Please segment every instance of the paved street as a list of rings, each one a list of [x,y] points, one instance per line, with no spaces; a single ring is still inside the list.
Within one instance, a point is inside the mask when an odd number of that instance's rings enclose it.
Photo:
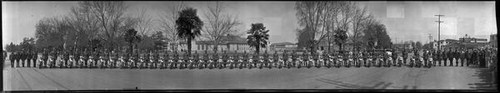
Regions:
[[[179,69],[170,70],[170,69],[71,69],[44,69],[22,68],[10,68],[10,64],[8,61],[4,70],[4,90],[8,91],[15,90],[85,90],[108,89],[135,89],[136,87],[140,89],[472,89],[480,85],[485,86],[485,80],[476,75],[482,69],[465,67],[444,67],[422,68],[395,67],[385,68],[378,68],[374,67],[368,68],[324,68],[298,69],[296,68],[290,69],[214,69],[210,70],[206,69],[201,70],[197,69],[193,70]]]

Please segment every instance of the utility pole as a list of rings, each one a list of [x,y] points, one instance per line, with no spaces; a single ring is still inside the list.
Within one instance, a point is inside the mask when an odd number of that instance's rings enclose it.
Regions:
[[[445,16],[443,15],[436,15],[434,16],[438,16],[438,21],[434,21],[438,23],[438,49],[436,50],[440,50],[441,46],[440,48],[440,24],[444,22],[445,21],[441,21],[440,18],[441,16]]]

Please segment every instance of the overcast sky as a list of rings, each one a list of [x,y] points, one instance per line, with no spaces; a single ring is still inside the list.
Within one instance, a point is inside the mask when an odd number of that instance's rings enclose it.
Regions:
[[[393,42],[411,40],[415,41],[428,42],[428,34],[432,35],[433,39],[437,39],[437,22],[437,17],[433,15],[439,14],[446,15],[440,19],[445,22],[441,24],[441,39],[451,38],[455,39],[462,37],[466,34],[482,38],[489,38],[489,35],[497,32],[495,12],[495,1],[428,1],[424,2],[418,1],[401,1],[397,2],[393,1],[366,1],[364,2],[358,2],[361,7],[368,7],[369,12],[386,25],[387,31]],[[223,5],[228,9],[224,12],[237,16],[242,23],[237,29],[242,33],[250,28],[250,24],[259,22],[263,23],[270,31],[270,39],[271,43],[280,42],[297,42],[296,37],[295,29],[299,28],[294,8],[295,2],[289,1],[234,1],[236,2],[223,1]],[[77,5],[77,2],[65,1],[38,1],[8,2],[2,1],[2,45],[4,46],[12,42],[17,43],[21,42],[23,37],[34,37],[36,23],[41,19],[45,17],[52,17],[63,16],[69,13],[70,8]],[[125,1],[129,7],[126,13],[133,14],[137,14],[139,9],[143,8],[147,9],[146,14],[154,19],[158,19],[167,10],[169,6],[180,3],[176,1]],[[216,2],[200,1],[184,2],[184,3],[198,10],[198,15],[203,19],[209,5],[212,5]]]

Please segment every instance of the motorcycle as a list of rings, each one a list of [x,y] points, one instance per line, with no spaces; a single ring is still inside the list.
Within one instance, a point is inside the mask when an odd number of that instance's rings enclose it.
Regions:
[[[256,64],[259,68],[260,69],[261,69],[265,66],[263,58],[262,59],[261,55],[256,63],[258,64]]]
[[[237,63],[237,65],[236,65],[239,69],[243,69],[244,64],[244,60],[243,56],[239,56]]]
[[[137,58],[131,57],[130,57],[128,62],[126,63],[128,63],[127,68],[133,68],[137,67],[137,61],[136,63]]]
[[[198,64],[197,65],[198,69],[203,69],[205,64],[204,59],[201,57],[197,59],[200,59],[198,60]]]
[[[373,61],[372,57],[370,56],[369,56],[366,61],[366,65],[365,63],[366,67],[371,67],[374,62]]]
[[[93,64],[95,63],[94,59],[96,59],[92,56],[89,56],[88,58],[86,67],[89,68],[93,68],[94,67]]]
[[[325,62],[324,61],[322,58],[318,57],[315,62],[316,62],[315,66],[318,68],[320,68],[324,65],[321,65]]]
[[[147,63],[146,61],[147,67],[148,68],[155,68],[156,66],[156,62],[154,57],[150,57],[148,61]]]
[[[215,63],[212,58],[209,58],[208,63],[208,68],[211,69],[215,68]]]
[[[389,57],[387,59],[387,63],[386,67],[390,67],[391,65],[395,65],[392,63],[394,63],[393,59]]]
[[[286,67],[287,66],[286,63],[287,63],[282,56],[280,56],[278,61],[279,63],[278,69],[279,67],[280,69]]]
[[[85,67],[86,59],[84,56],[80,56],[80,57],[77,63],[76,64],[77,69],[78,68],[82,68]]]
[[[160,57],[157,61],[158,62],[157,67],[157,68],[162,69],[164,68],[165,60],[165,58],[164,57]]]
[[[118,68],[123,69],[126,65],[125,59],[126,60],[123,56],[120,56],[116,62],[114,63],[116,63],[115,67]]]
[[[98,61],[97,62],[97,67],[102,69],[104,66],[105,60],[104,62],[104,57],[102,56],[100,56]]]
[[[336,57],[337,61],[336,59],[335,65],[338,69],[339,68],[344,65],[344,59],[342,59],[342,56],[340,56]]]
[[[358,68],[364,65],[364,63],[363,65],[364,61],[362,57],[359,57],[356,62],[356,67],[358,67]]]
[[[334,61],[335,61],[333,57],[334,56],[328,55],[327,61],[325,62],[327,62],[326,65],[327,68],[331,68]]]
[[[267,66],[270,70],[271,69],[275,66],[274,63],[276,62],[274,62],[272,57],[268,58],[267,57],[267,60],[264,59],[266,64],[266,68]]]
[[[222,69],[223,69],[223,62],[224,64],[222,57],[219,57],[217,61],[217,68]]]
[[[68,68],[71,68],[76,67],[74,65],[76,61],[75,60],[73,55],[71,55],[69,56],[68,65],[67,63]]]
[[[421,67],[424,66],[425,62],[424,64],[425,60],[421,57],[418,57],[418,60],[416,65],[417,67]]]
[[[196,68],[196,64],[194,60],[190,58],[189,60],[188,58],[188,65],[189,69],[195,69]]]
[[[403,61],[404,63],[404,58],[400,56],[399,56],[397,60],[399,61],[397,63],[399,68],[400,67],[404,64]]]
[[[299,56],[295,62],[297,68],[301,68],[303,63],[303,61],[302,56]]]
[[[410,58],[410,61],[408,65],[409,67],[413,67],[416,60],[415,58]]]
[[[177,61],[178,65],[177,63],[178,66],[176,66],[180,69],[188,68],[187,67],[187,62],[186,64],[187,61],[183,58],[179,58]]]
[[[346,65],[344,66],[349,68],[354,61],[352,58],[348,58],[346,62],[345,60],[346,64],[345,62]]]
[[[435,63],[432,57],[430,57],[429,59],[428,57],[427,66],[429,68],[430,68],[434,65],[432,64],[436,64]]]
[[[248,59],[246,60],[249,60],[245,63],[245,67],[249,67],[247,68],[252,69],[254,66],[254,58],[250,57],[248,57]]]
[[[286,61],[285,64],[288,69],[290,69],[292,67],[293,67],[294,60],[293,62],[292,56],[289,56]]]

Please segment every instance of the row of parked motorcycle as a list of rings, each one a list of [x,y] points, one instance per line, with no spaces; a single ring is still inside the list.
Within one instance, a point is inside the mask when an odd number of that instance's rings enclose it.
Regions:
[[[274,68],[311,68],[315,67],[318,68],[325,67],[330,68],[335,67],[339,68],[340,67],[421,67],[428,68],[438,65],[431,58],[427,59],[421,58],[407,58],[405,61],[403,57],[399,57],[394,60],[392,58],[376,57],[359,58],[336,56],[330,56],[318,58],[313,58],[312,56],[306,57],[301,56],[295,57],[290,56],[286,58],[281,57],[275,58],[270,57],[264,58],[263,56],[255,57],[247,57],[239,56],[235,58],[233,57],[222,57],[198,58],[174,58],[176,57],[165,58],[161,57],[157,59],[150,58],[149,60],[142,58],[128,58],[120,57],[116,59],[112,58],[102,58],[104,57],[94,58],[90,57],[88,61],[83,57],[77,60],[71,55],[68,61],[57,59],[53,57],[49,57],[46,61],[40,60],[35,63],[38,68],[100,68],[105,69],[120,68],[125,69],[129,68],[148,69],[206,69],[204,68],[213,69],[222,69],[227,68],[232,69],[237,68],[241,69],[246,68],[250,69],[255,68],[260,68],[258,69],[267,68],[271,69]]]

